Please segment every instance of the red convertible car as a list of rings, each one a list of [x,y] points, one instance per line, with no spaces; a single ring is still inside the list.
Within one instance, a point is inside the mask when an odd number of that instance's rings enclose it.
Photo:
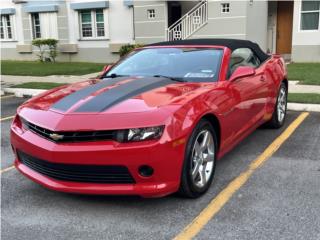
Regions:
[[[285,63],[279,55],[266,55],[257,44],[244,40],[210,39],[198,39],[156,43],[133,51],[113,66],[105,68],[104,72],[96,79],[55,88],[29,100],[19,107],[11,128],[11,137],[12,147],[16,157],[15,166],[23,174],[37,183],[54,190],[73,193],[125,195],[139,195],[145,197],[159,197],[177,192],[186,197],[197,197],[205,193],[213,181],[216,161],[229,151],[244,138],[263,123],[275,128],[281,127],[285,122],[288,85]]]

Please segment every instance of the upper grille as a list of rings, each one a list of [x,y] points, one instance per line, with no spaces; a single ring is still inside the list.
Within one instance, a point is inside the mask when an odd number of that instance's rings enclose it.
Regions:
[[[90,165],[70,164],[54,163],[42,160],[32,156],[20,151],[17,151],[20,162],[28,167],[41,174],[58,180],[67,181],[77,182],[98,183],[130,184],[135,183],[135,182],[129,171],[126,166],[106,165]]]
[[[51,141],[58,142],[74,142],[91,141],[112,140],[116,139],[116,130],[96,131],[80,131],[76,132],[62,131],[52,131],[41,127],[27,121],[21,118],[22,121],[25,127],[31,131]]]

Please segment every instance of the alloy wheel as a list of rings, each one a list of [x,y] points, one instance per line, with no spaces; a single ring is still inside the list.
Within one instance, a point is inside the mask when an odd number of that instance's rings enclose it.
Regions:
[[[282,87],[279,94],[278,99],[277,109],[278,121],[281,122],[283,121],[286,113],[286,107],[287,103],[286,91],[285,87]]]
[[[214,167],[215,151],[215,145],[214,140],[212,134],[209,130],[203,130],[197,135],[196,140],[193,147],[192,156],[192,161],[191,174],[193,182],[196,186],[201,188],[205,186],[209,180],[213,172]]]

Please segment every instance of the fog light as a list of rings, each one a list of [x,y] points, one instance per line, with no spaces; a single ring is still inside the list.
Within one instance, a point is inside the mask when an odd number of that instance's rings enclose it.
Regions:
[[[138,172],[139,170],[139,174],[144,177],[148,177],[152,176],[152,175],[154,171],[152,167],[145,165],[141,166],[140,165]]]

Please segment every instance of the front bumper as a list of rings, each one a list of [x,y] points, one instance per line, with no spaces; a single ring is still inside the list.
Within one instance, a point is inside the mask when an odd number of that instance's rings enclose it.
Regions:
[[[51,178],[36,171],[25,165],[16,156],[15,165],[19,171],[32,180],[50,189],[63,192],[87,194],[126,195],[139,195],[145,197],[159,197],[167,195],[177,191],[180,183],[180,178],[184,155],[184,144],[175,144],[171,141],[150,141],[135,143],[119,143],[112,141],[88,142],[58,144],[45,139],[30,131],[20,133],[11,128],[11,142],[15,153],[19,150],[33,156],[53,163],[103,165],[119,165],[127,167],[135,182],[134,184],[94,183],[63,181]],[[141,165],[146,165],[151,166],[154,170],[152,177],[144,177],[139,174],[138,170]]]

